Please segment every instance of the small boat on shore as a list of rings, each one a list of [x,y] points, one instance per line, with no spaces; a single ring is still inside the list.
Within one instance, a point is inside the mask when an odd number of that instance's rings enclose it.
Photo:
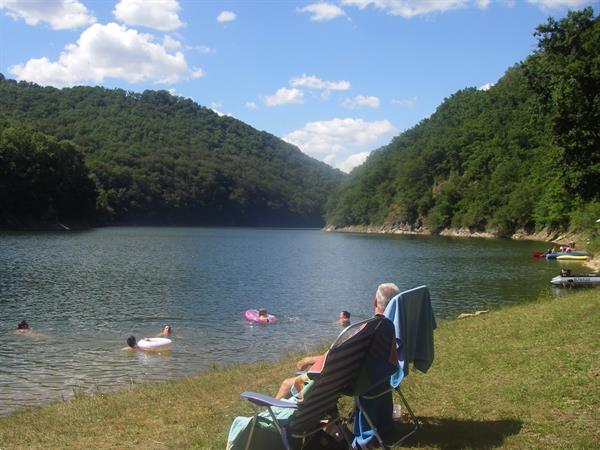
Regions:
[[[571,273],[571,270],[565,269],[560,271],[560,275],[553,277],[550,283],[556,286],[569,287],[581,287],[600,286],[600,273],[579,274],[575,274]]]
[[[561,252],[547,253],[545,256],[546,259],[556,259],[560,256],[581,256],[588,257],[587,253],[583,252],[575,251],[572,251],[568,252]]]

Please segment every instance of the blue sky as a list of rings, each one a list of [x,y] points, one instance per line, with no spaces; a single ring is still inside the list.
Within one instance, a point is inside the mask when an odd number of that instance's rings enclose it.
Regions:
[[[258,129],[272,133],[298,146],[302,151],[346,172],[364,161],[369,152],[389,142],[391,138],[430,116],[445,98],[466,87],[484,88],[496,82],[509,67],[521,61],[536,48],[535,27],[551,16],[559,20],[570,10],[592,5],[597,15],[600,2],[585,0],[344,0],[316,2],[264,0],[225,1],[159,0],[0,0],[0,70],[6,77],[50,86],[97,85],[140,92],[146,89],[164,89],[241,120]]]

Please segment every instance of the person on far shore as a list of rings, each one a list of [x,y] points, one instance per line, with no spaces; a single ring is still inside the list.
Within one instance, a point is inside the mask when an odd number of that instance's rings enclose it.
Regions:
[[[350,314],[347,310],[342,310],[339,314],[338,322],[342,327],[346,327],[350,325],[351,324],[350,319]]]
[[[172,333],[172,328],[170,325],[166,324],[165,324],[162,329],[161,332],[156,335],[158,337],[167,337],[171,335]]]

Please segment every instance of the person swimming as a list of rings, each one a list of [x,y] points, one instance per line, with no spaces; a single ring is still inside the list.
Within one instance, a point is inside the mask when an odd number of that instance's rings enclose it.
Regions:
[[[14,332],[17,334],[22,334],[30,332],[30,329],[28,323],[25,321],[27,320],[22,320],[17,326],[17,330]]]
[[[126,339],[127,347],[125,347],[121,350],[127,351],[140,350],[137,345],[137,339],[132,335]]]
[[[259,308],[258,311],[258,320],[265,323],[270,321],[268,316],[268,312],[267,309],[263,308]]]
[[[172,333],[172,328],[170,325],[166,324],[165,324],[162,329],[161,332],[156,335],[158,337],[167,337],[171,335]]]
[[[339,316],[338,321],[341,326],[346,327],[350,325],[350,314],[347,310],[342,310],[339,314]]]

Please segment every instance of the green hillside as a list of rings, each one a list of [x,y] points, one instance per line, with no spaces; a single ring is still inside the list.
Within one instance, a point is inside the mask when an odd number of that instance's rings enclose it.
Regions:
[[[390,144],[372,153],[365,163],[354,170],[330,199],[327,214],[328,224],[335,226],[366,225],[424,227],[434,232],[447,228],[467,228],[473,231],[491,231],[507,236],[519,229],[567,229],[593,223],[600,214],[600,19],[588,8],[582,11],[569,13],[568,17],[558,22],[551,19],[536,30],[539,42],[537,51],[522,63],[510,68],[499,82],[487,91],[472,88],[459,91],[443,102],[432,116],[394,139]]]
[[[165,91],[128,92],[120,89],[110,90],[98,87],[79,87],[59,89],[6,79],[0,74],[0,200],[5,206],[0,214],[0,223],[17,224],[24,218],[29,222],[73,219],[122,224],[199,224],[277,226],[321,226],[324,222],[324,204],[327,196],[343,178],[342,173],[303,154],[300,150],[268,133],[258,131],[234,118],[220,116],[188,99],[171,95]],[[51,181],[56,175],[44,159],[55,160],[55,154],[39,141],[60,143],[76,153],[84,155],[85,167],[96,188],[92,200],[98,206],[91,212],[74,203],[70,207],[63,205],[48,190],[48,183],[80,183],[83,191],[88,191],[89,184],[85,179],[73,180],[67,170],[64,179]],[[22,164],[38,166],[36,175],[22,171]],[[38,136],[36,144],[22,140],[34,134]]]

